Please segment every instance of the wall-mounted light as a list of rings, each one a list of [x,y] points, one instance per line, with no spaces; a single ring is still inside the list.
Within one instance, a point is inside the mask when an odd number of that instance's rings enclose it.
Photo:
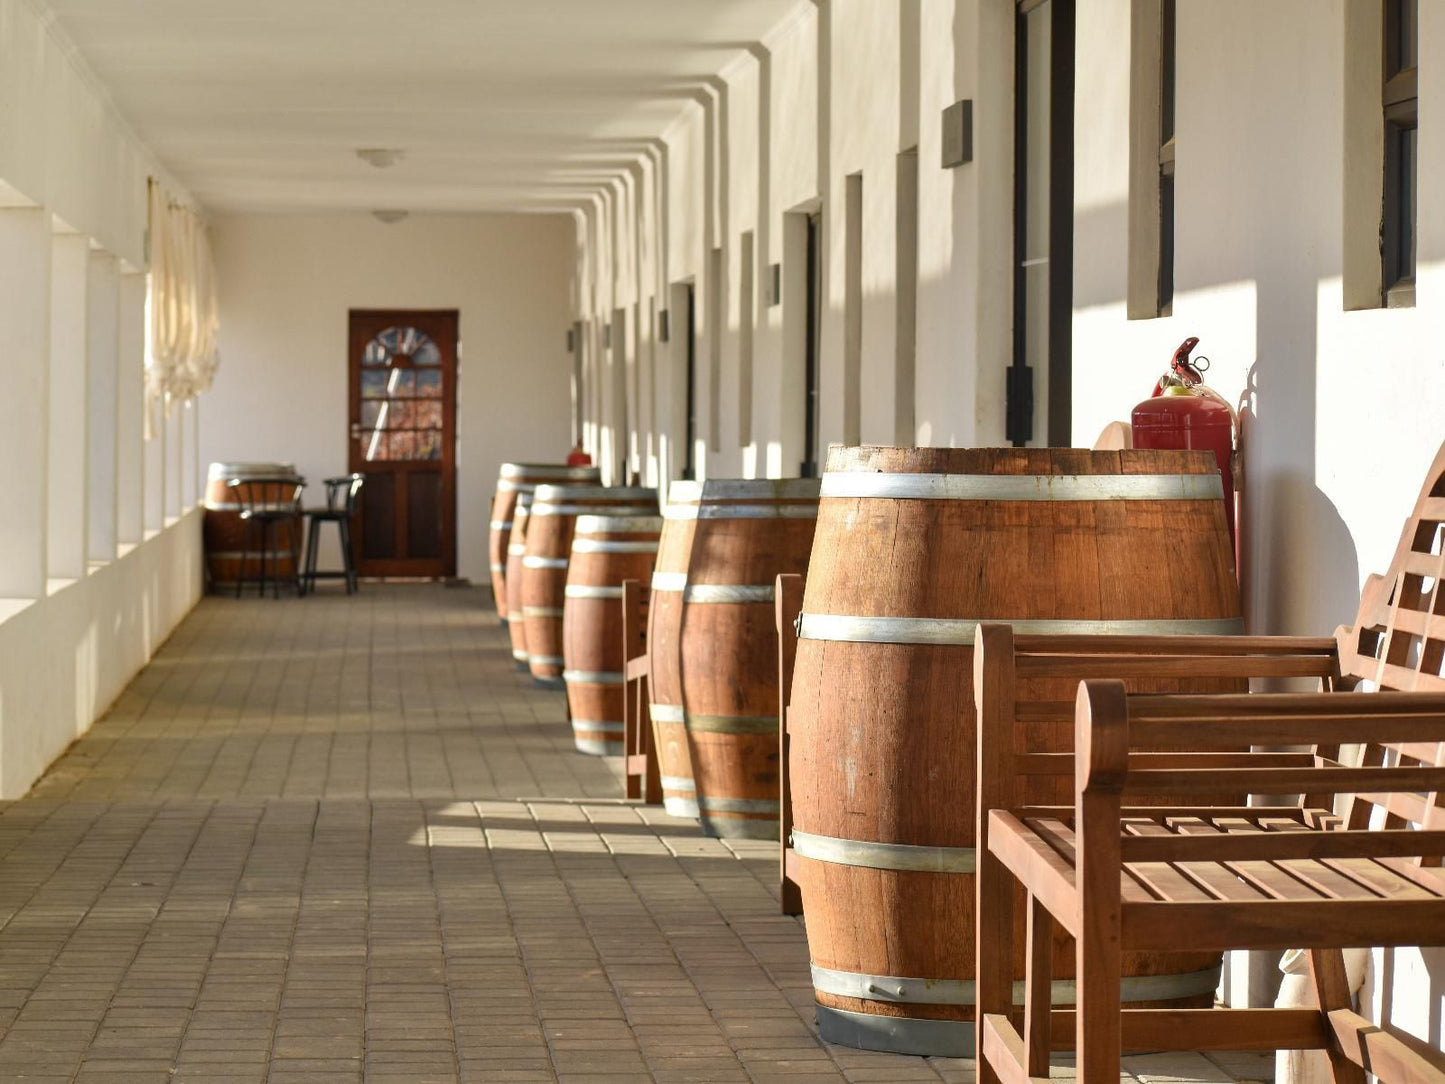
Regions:
[[[664,309],[659,311],[658,316],[658,342],[669,342],[670,332],[669,327],[670,323],[668,310]]]
[[[573,353],[575,349],[574,342],[574,332],[570,327],[566,333],[566,347],[568,354]]]
[[[943,109],[942,117],[942,168],[953,168],[972,161],[973,145],[972,100],[961,100]]]
[[[604,347],[610,349],[612,344],[612,326],[610,323],[603,326],[603,343]]]
[[[776,262],[769,265],[765,282],[765,302],[768,307],[775,307],[781,303],[781,264]]]
[[[398,223],[402,221],[408,217],[409,211],[398,209],[377,209],[372,212],[373,216],[379,221],[387,225]]]

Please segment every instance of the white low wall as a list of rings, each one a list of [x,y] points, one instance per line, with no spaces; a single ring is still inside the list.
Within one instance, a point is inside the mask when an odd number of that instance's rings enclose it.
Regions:
[[[46,598],[22,603],[6,600],[0,613],[0,800],[20,798],[54,760],[104,712],[198,601],[202,590],[201,510],[193,509],[110,562],[94,567],[87,577],[57,586]]]

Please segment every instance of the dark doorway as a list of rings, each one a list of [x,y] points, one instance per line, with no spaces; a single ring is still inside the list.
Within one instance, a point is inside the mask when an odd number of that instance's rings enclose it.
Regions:
[[[819,473],[819,394],[820,362],[819,351],[823,292],[821,238],[821,214],[816,212],[807,215],[806,234],[807,289],[806,298],[804,417],[804,459],[800,466],[800,477],[817,477]]]
[[[1054,447],[1071,445],[1072,383],[1073,142],[1075,0],[1018,0],[1016,18],[1016,41],[1013,356],[1008,379],[1007,439],[1017,446],[1035,440],[1034,373],[1041,370],[1046,376],[1045,422],[1047,443]]]
[[[361,495],[360,525],[354,541],[358,571],[363,576],[445,578],[455,576],[455,402],[458,312],[354,310],[349,313],[349,468],[367,476]]]

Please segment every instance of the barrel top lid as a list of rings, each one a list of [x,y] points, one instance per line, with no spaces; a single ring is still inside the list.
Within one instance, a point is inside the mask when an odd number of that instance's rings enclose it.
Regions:
[[[578,517],[575,530],[578,535],[619,533],[660,534],[664,522],[662,517],[649,515],[630,515],[622,516],[589,514]]]
[[[658,491],[654,488],[589,485],[566,485],[544,484],[538,486],[534,494],[534,503],[539,504],[551,502],[584,500],[589,501],[619,501],[656,504]]]
[[[826,473],[911,473],[1019,475],[1080,475],[1215,474],[1219,468],[1212,452],[1200,450],[1171,450],[1137,449],[1103,451],[1069,448],[908,448],[884,446],[846,446],[834,444],[829,448]]]
[[[537,481],[580,482],[600,482],[600,468],[593,466],[568,466],[564,464],[548,464],[507,462],[500,465],[499,478]]]
[[[668,490],[668,504],[676,504],[744,501],[751,502],[781,500],[818,500],[820,492],[821,478],[789,478],[785,479],[709,479],[703,482],[681,481],[672,483]]]
[[[292,476],[297,472],[294,463],[268,462],[212,462],[208,469],[208,479],[213,480],[240,477]]]

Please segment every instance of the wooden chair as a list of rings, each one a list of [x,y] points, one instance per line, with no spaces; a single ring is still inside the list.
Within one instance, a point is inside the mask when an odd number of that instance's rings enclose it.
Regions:
[[[650,587],[639,580],[625,580],[622,586],[624,661],[624,793],[626,798],[653,805],[662,804],[661,774],[648,712],[649,703],[648,692],[649,660],[646,650],[646,616]]]
[[[1366,1070],[1388,1081],[1445,1079],[1431,1059],[1352,1012],[1341,947],[1445,943],[1445,878],[1437,868],[1445,847],[1441,751],[1445,746],[1445,590],[1445,453],[1435,460],[1387,576],[1369,578],[1354,627],[1341,628],[1333,641],[1282,637],[1146,640],[1069,637],[1014,637],[1008,626],[980,626],[974,660],[978,712],[978,987],[980,1080],[1046,1079],[1049,1049],[1076,1049],[1081,1080],[1116,1082],[1122,1049],[1324,1049],[1338,1081],[1362,1081]],[[1121,952],[1181,947],[1197,950],[1308,948],[1319,1009],[1120,1009]],[[1167,677],[1314,677],[1328,691],[1313,694],[1125,695],[1122,678]],[[1077,1009],[1053,1010],[1048,1001],[1054,924],[1075,938]],[[1025,1005],[1020,1033],[1013,1004],[1015,881],[1027,889]],[[1019,680],[1044,677],[1084,678],[1075,705],[1015,702]],[[1024,779],[1042,775],[1074,777],[1073,805],[1029,808],[1020,801]],[[1073,721],[1076,754],[1026,749],[1028,727]],[[1299,798],[1293,807],[1190,805],[1189,796],[1221,791]],[[1235,752],[1248,745],[1307,747],[1307,752]],[[1360,746],[1358,766],[1340,760],[1341,745]],[[1183,753],[1148,752],[1161,746],[1197,750]],[[1148,807],[1125,803],[1149,794]]]

